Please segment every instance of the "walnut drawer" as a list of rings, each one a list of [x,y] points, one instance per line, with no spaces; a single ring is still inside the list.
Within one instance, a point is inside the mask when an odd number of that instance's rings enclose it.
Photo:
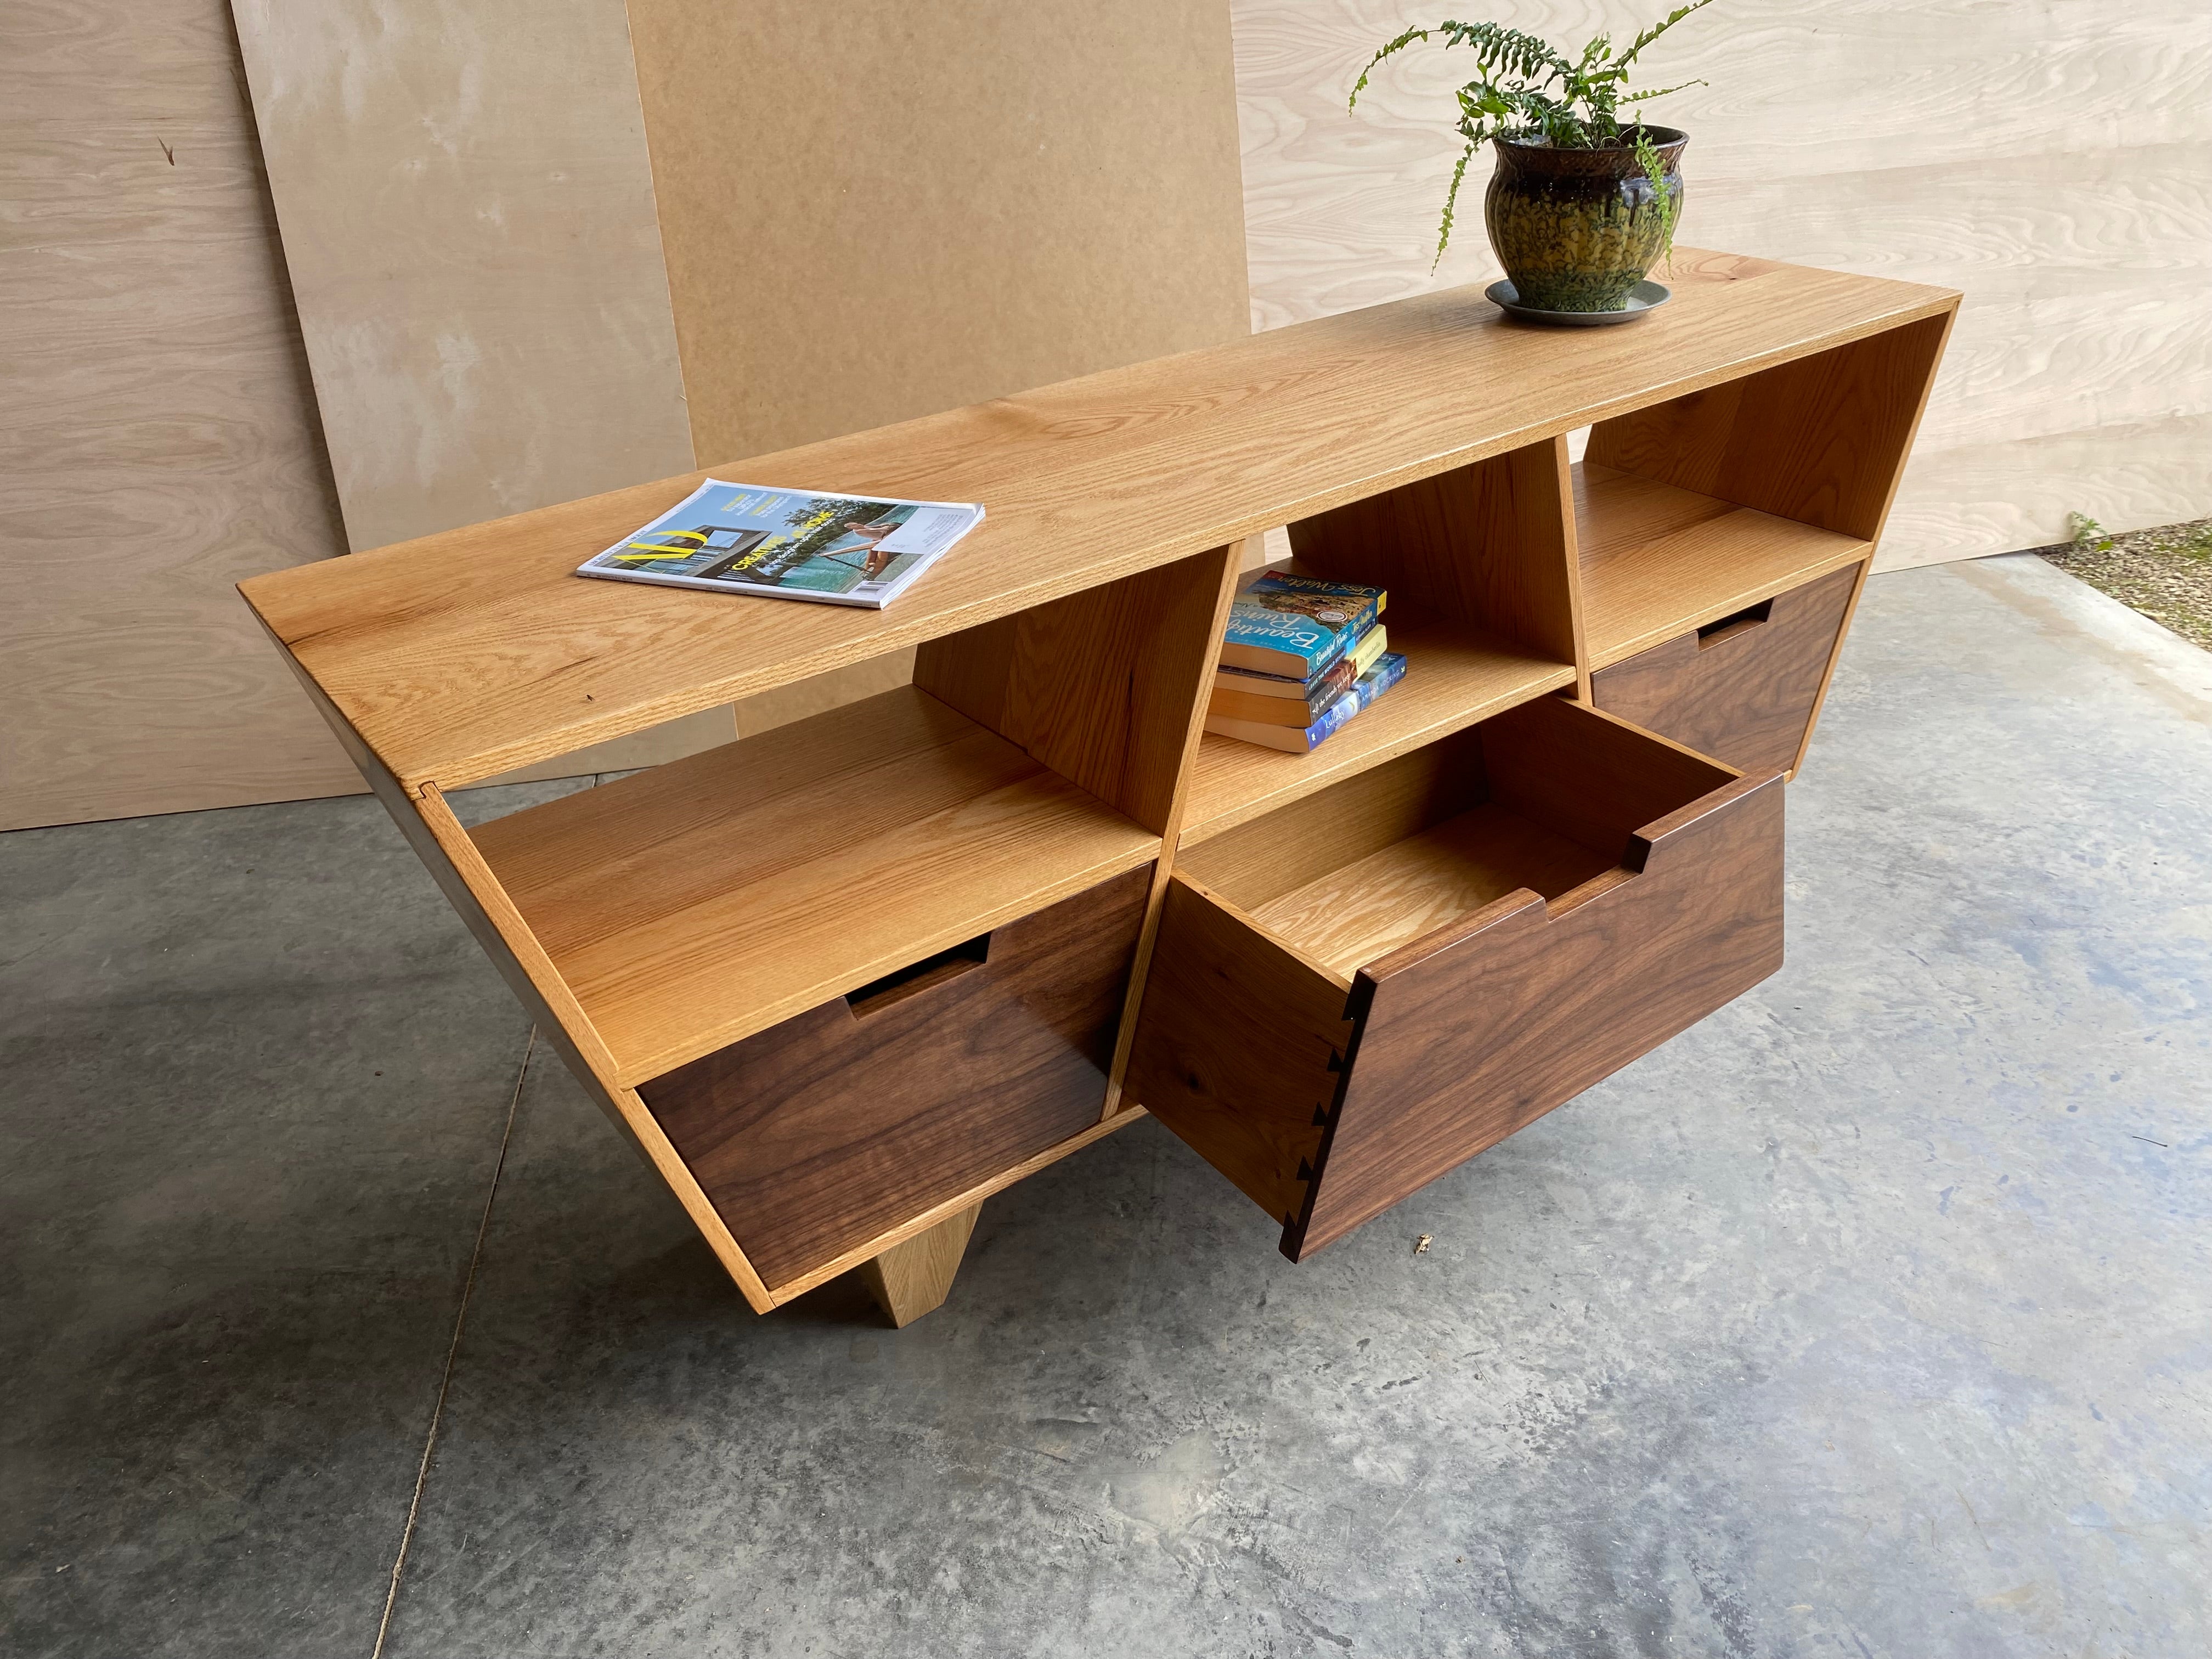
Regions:
[[[1592,678],[1592,698],[1598,707],[1690,747],[1747,770],[1795,769],[1846,618],[1862,566],[1855,563],[1596,672]]]
[[[1783,785],[1773,769],[1749,778],[1600,711],[1547,696],[1182,852],[1168,890],[1133,1047],[1126,1089],[1283,1224],[1283,1253],[1301,1260],[1691,1024],[1776,970],[1782,960]]]
[[[787,1285],[897,1225],[1094,1126],[1103,1110],[1106,1079],[1154,866],[1151,863],[784,1022],[640,1086],[640,1093],[769,1287]]]

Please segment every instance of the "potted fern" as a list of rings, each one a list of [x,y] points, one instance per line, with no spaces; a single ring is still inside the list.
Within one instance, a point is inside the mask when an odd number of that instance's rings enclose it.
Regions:
[[[1670,247],[1683,194],[1679,163],[1687,135],[1621,116],[1624,108],[1702,82],[1630,93],[1625,84],[1644,49],[1711,0],[1692,0],[1640,33],[1616,56],[1609,36],[1597,36],[1571,58],[1537,37],[1492,22],[1450,22],[1407,30],[1374,53],[1352,91],[1353,107],[1376,64],[1418,43],[1474,50],[1478,72],[1456,92],[1456,130],[1466,141],[1451,178],[1436,250],[1439,261],[1450,239],[1458,196],[1468,163],[1485,140],[1494,147],[1498,161],[1484,203],[1486,228],[1508,282],[1493,287],[1490,295],[1507,309],[1550,320],[1595,323],[1633,317],[1667,297],[1664,289],[1643,279]]]

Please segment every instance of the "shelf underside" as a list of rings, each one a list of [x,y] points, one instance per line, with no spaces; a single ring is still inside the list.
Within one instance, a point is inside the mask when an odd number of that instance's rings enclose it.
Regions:
[[[1591,666],[1600,669],[1869,556],[1872,544],[1600,465],[1577,463],[1573,472],[1585,638]]]
[[[493,822],[473,833],[486,859],[614,1054],[623,1084],[641,1083],[912,963],[1158,857],[1158,839],[992,732],[909,686]]]
[[[1574,684],[1574,669],[1472,628],[1418,615],[1404,605],[1393,603],[1386,617],[1392,648],[1407,657],[1405,678],[1309,755],[1294,755],[1213,734],[1203,738],[1196,760],[1181,836],[1188,846],[1540,695]]]

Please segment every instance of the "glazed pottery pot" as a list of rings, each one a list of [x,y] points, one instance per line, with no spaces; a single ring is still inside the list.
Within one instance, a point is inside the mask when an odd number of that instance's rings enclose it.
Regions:
[[[1613,148],[1570,149],[1497,137],[1497,165],[1485,198],[1486,222],[1492,246],[1522,305],[1541,310],[1586,313],[1623,309],[1632,287],[1644,276],[1664,246],[1668,216],[1630,142]],[[1677,130],[1656,126],[1644,129],[1661,158],[1662,178],[1678,212],[1683,189],[1679,168],[1687,135]]]

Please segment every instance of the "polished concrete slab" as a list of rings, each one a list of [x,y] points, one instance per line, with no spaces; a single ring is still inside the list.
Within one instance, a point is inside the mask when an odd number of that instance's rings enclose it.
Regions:
[[[1790,963],[1750,996],[1301,1267],[1279,1259],[1266,1218],[1155,1124],[1141,1123],[989,1203],[948,1305],[893,1333],[848,1281],[757,1320],[541,1044],[373,805],[355,799],[0,836],[5,1420],[0,1652],[53,1654],[490,1656],[642,1655],[2197,1655],[2212,1650],[2212,659],[2031,558],[1878,577],[1870,586],[1810,766],[1791,789]],[[434,1410],[439,1426],[387,1628],[385,1607]]]

